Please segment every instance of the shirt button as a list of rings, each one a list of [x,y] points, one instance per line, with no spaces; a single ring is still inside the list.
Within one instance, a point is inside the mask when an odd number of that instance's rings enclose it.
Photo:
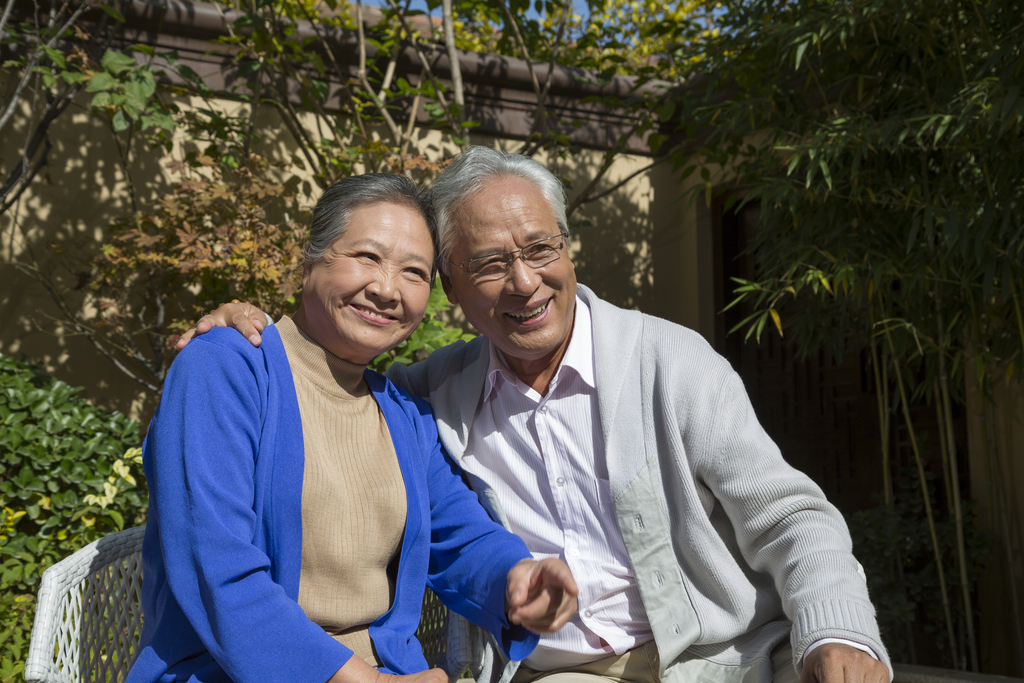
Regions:
[[[539,407],[539,412],[544,413],[548,412],[547,411],[547,407],[546,405]]]
[[[584,611],[584,616],[588,618],[592,617],[593,615],[591,610],[588,609]]]
[[[556,481],[557,485],[560,487],[564,486],[565,482],[564,478],[562,477],[558,477]]]
[[[580,554],[579,550],[576,548],[571,549],[571,554],[574,558],[578,558]]]

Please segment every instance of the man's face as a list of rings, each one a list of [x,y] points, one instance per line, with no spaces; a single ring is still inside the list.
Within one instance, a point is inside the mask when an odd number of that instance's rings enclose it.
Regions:
[[[496,179],[460,206],[453,217],[452,229],[456,231],[455,247],[451,252],[450,277],[442,278],[449,301],[460,305],[468,320],[506,355],[511,369],[524,380],[557,367],[569,342],[573,325],[576,287],[574,268],[564,245],[557,260],[534,270],[517,257],[505,278],[482,282],[462,268],[454,264],[497,253],[514,251],[539,240],[559,234],[558,224],[542,194],[532,183],[516,177]]]

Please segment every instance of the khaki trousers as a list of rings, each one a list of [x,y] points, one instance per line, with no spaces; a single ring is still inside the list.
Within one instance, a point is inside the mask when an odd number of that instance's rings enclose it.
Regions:
[[[521,664],[510,683],[661,683],[660,661],[655,643],[651,641],[628,652],[571,668],[548,671],[536,671]],[[788,640],[784,640],[772,652],[773,683],[799,683],[799,677],[792,663],[792,650]],[[721,680],[725,681],[734,677],[730,675],[736,667],[723,666]]]

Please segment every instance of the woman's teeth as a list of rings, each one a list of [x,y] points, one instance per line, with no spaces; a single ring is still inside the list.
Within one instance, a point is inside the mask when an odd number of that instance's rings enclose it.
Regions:
[[[391,320],[393,317],[382,314],[376,312],[362,307],[356,307],[361,311],[369,316],[383,320]]]

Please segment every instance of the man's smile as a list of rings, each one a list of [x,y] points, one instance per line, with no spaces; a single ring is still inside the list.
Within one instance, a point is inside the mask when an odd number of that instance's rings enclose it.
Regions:
[[[517,320],[524,321],[534,318],[542,314],[547,308],[551,300],[549,299],[539,306],[527,310],[516,312],[509,312],[507,315]]]

